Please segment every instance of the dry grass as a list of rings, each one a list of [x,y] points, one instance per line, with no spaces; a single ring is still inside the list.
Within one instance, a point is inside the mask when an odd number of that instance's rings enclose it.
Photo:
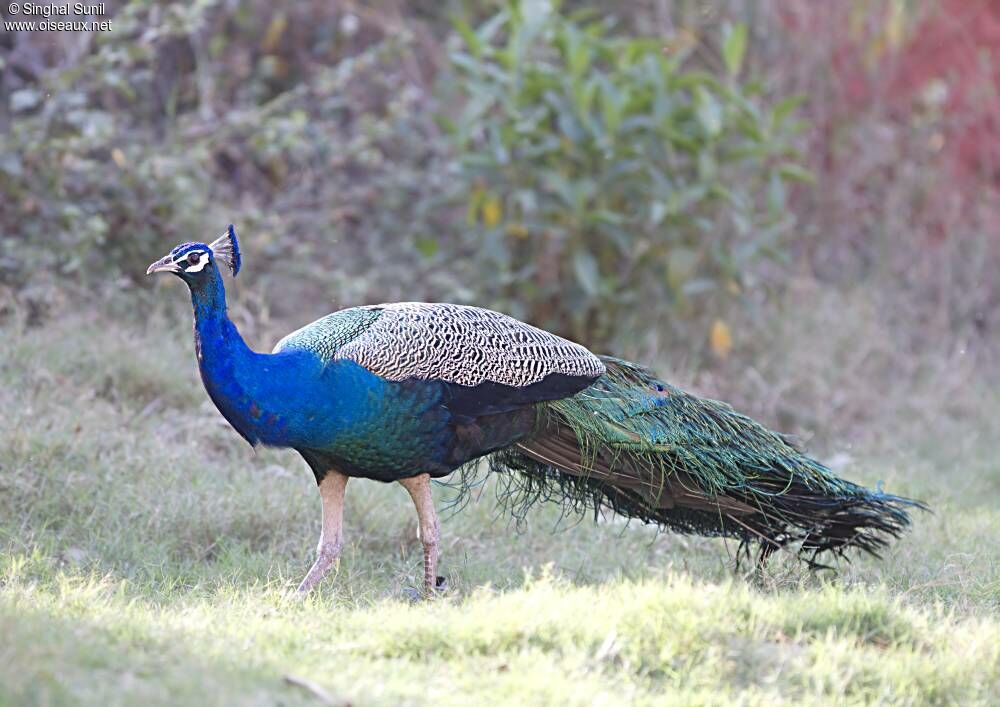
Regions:
[[[554,534],[558,511],[539,507],[520,535],[499,519],[489,493],[444,524],[444,566],[453,590],[439,602],[412,606],[403,601],[401,588],[417,584],[421,559],[408,499],[400,488],[361,482],[348,493],[347,546],[339,573],[304,605],[286,599],[309,562],[318,526],[317,498],[304,464],[289,452],[250,452],[207,402],[196,374],[187,325],[162,310],[140,325],[114,301],[100,314],[64,314],[33,330],[8,320],[0,342],[0,540],[0,703],[312,703],[319,693],[355,704],[451,703],[668,704],[988,703],[1000,687],[1000,550],[1000,474],[988,420],[1000,407],[994,391],[949,383],[947,406],[919,414],[944,378],[901,382],[864,379],[880,357],[892,358],[880,342],[847,373],[837,368],[855,356],[859,334],[879,320],[869,307],[846,299],[811,312],[819,319],[838,311],[846,329],[835,332],[802,316],[803,337],[779,331],[761,354],[760,379],[777,381],[783,395],[755,403],[768,422],[783,421],[777,398],[812,402],[799,430],[823,429],[822,448],[849,452],[856,460],[841,471],[855,479],[926,499],[934,507],[882,562],[861,558],[832,577],[811,575],[780,558],[758,589],[732,574],[724,543],[588,521]],[[878,434],[837,435],[849,409],[865,410],[860,425],[880,426]],[[724,386],[748,400],[771,388],[748,375]],[[843,405],[818,404],[837,390]],[[883,393],[897,398],[870,409]]]

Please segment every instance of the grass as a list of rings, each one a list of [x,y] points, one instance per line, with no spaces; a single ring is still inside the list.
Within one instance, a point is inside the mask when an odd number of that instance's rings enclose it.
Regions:
[[[249,450],[207,402],[196,372],[188,328],[161,314],[141,326],[117,316],[76,313],[28,330],[8,320],[0,334],[0,704],[624,704],[991,704],[1000,690],[1000,471],[986,421],[944,420],[904,441],[867,450],[845,473],[854,479],[925,499],[934,507],[882,562],[861,558],[830,575],[812,575],[779,558],[760,587],[733,574],[725,542],[669,535],[617,522],[559,522],[558,508],[538,508],[519,534],[501,517],[489,492],[443,523],[443,566],[452,588],[444,598],[414,605],[402,589],[417,585],[422,566],[414,513],[402,488],[360,481],[348,485],[347,544],[338,574],[305,602],[292,601],[290,594],[311,560],[319,523],[318,499],[307,467],[293,453]]]

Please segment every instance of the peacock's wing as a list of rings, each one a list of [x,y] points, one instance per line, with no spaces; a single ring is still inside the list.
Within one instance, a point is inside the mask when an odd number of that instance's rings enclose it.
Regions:
[[[328,315],[283,338],[274,350],[307,349],[326,361],[351,360],[374,374],[391,381],[421,380],[443,382],[448,388],[448,405],[463,415],[492,414],[535,402],[568,397],[587,387],[606,371],[601,359],[582,346],[498,312],[482,308],[450,304],[405,302],[354,308]]]

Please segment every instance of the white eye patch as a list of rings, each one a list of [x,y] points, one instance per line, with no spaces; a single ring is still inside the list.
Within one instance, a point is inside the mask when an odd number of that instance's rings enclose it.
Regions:
[[[202,271],[210,260],[207,251],[190,251],[174,261],[178,265],[187,273],[196,273]],[[199,261],[193,265],[188,262],[188,257],[193,253],[197,253],[200,257]]]

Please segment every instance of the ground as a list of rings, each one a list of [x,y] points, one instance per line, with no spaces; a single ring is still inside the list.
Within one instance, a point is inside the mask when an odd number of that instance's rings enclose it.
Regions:
[[[917,441],[852,452],[855,461],[840,471],[856,480],[929,501],[934,513],[916,515],[913,530],[880,561],[863,557],[833,573],[811,574],[780,558],[759,583],[733,571],[731,543],[663,534],[609,520],[562,518],[556,508],[539,508],[519,531],[501,516],[489,487],[468,506],[443,520],[443,569],[451,590],[434,601],[411,604],[403,590],[419,583],[422,558],[409,499],[400,487],[354,481],[348,488],[345,553],[338,573],[303,603],[292,592],[311,561],[319,526],[319,502],[310,473],[294,453],[250,450],[207,402],[194,366],[189,330],[168,316],[130,325],[126,316],[61,315],[38,327],[9,319],[0,335],[0,704],[623,704],[991,704],[1000,692],[1000,469],[988,418],[941,423]],[[438,504],[446,505],[450,490],[437,488]]]

